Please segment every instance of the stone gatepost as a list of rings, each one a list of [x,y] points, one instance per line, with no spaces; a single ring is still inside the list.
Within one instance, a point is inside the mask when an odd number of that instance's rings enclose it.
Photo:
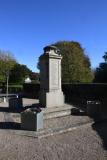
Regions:
[[[52,107],[63,106],[64,104],[64,96],[61,87],[61,61],[62,57],[59,53],[59,50],[54,46],[48,46],[44,48],[44,52],[43,55],[40,56],[40,104],[44,106],[45,107]]]

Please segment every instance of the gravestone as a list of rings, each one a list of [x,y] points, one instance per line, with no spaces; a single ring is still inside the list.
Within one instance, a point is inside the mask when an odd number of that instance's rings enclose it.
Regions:
[[[59,50],[54,46],[48,46],[44,48],[44,52],[40,57],[40,104],[44,106],[45,107],[54,107],[63,106],[64,104],[64,97],[61,86],[61,61],[62,57],[59,53]]]

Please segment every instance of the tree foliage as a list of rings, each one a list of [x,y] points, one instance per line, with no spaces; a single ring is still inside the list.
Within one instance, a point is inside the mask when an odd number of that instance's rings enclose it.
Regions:
[[[84,50],[78,42],[68,41],[61,41],[54,44],[54,45],[58,47],[60,50],[60,52],[63,58],[62,61],[62,82],[66,83],[83,82],[91,82],[93,78],[93,75],[91,71],[91,64],[88,56],[86,54],[85,56]]]
[[[16,63],[16,61],[12,54],[8,51],[4,51],[0,50],[0,82],[5,82],[6,81],[6,77],[9,76],[10,72]]]
[[[18,63],[16,63],[13,69],[12,69],[9,82],[12,83],[23,83],[26,77],[29,75],[30,71],[25,65],[22,65]]]
[[[37,81],[38,79],[38,75],[30,70],[27,66],[22,64],[16,63],[13,69],[12,69],[9,82],[11,83],[15,83],[19,84],[24,83],[25,79],[25,78],[29,77],[32,81]]]
[[[107,83],[107,53],[106,51],[103,57],[104,60],[105,61],[99,64],[99,67],[96,68],[95,73],[95,77],[94,82],[105,83]]]

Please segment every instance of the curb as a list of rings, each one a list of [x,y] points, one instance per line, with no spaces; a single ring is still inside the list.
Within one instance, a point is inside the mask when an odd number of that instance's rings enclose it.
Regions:
[[[67,126],[68,127],[59,128],[49,129],[51,128],[47,129],[38,131],[39,132],[33,131],[25,131],[21,130],[23,131],[19,130],[15,131],[9,130],[8,134],[9,132],[11,134],[18,135],[27,137],[38,138],[36,139],[46,138],[47,137],[61,134],[73,131],[74,130],[78,129],[82,127],[86,127],[91,126],[94,121],[89,121],[91,122],[86,122],[81,124],[80,122],[80,124]]]

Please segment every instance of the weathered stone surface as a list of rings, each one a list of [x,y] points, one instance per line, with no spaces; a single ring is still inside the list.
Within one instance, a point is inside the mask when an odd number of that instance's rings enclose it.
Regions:
[[[58,107],[57,106],[55,107],[46,108],[42,109],[44,117],[44,119],[49,119],[53,118],[53,119],[57,117],[57,118],[71,115],[71,109],[74,107],[71,105],[64,104],[66,105]]]
[[[62,106],[64,103],[64,96],[61,87],[61,59],[62,59],[61,55],[57,54],[57,50],[56,47],[50,46],[46,47],[45,47],[44,51],[45,51],[43,55],[40,58],[40,102],[43,106],[48,107]]]
[[[43,113],[41,112],[38,113],[34,111],[31,111],[30,109],[28,110],[27,110],[21,113],[21,128],[25,130],[33,130],[38,131],[38,130],[43,128]]]

